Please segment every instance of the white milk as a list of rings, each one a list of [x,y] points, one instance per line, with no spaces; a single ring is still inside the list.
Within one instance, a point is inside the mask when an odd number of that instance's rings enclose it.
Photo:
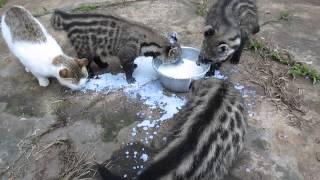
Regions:
[[[190,60],[186,59],[183,59],[181,63],[180,61],[178,64],[164,64],[160,65],[159,69],[157,70],[161,73],[166,76],[171,77],[178,79],[187,79],[198,75],[204,72],[202,67],[197,65],[195,61]]]

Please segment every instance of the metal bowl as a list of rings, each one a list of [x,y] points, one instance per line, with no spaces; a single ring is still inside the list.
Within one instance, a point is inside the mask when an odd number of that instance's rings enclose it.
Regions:
[[[176,92],[185,92],[189,91],[189,87],[191,83],[193,80],[197,80],[203,78],[210,68],[210,65],[201,64],[200,66],[202,67],[203,71],[200,73],[192,77],[184,79],[181,79],[165,75],[158,71],[159,68],[162,64],[161,60],[157,59],[153,59],[152,65],[155,70],[159,75],[160,82],[161,82],[163,86],[171,91]],[[197,61],[200,53],[200,50],[192,47],[182,47],[182,55],[181,59],[187,59],[195,61]]]

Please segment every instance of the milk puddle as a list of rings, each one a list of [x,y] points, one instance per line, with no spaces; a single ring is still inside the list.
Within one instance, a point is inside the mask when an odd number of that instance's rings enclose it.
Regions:
[[[150,109],[160,109],[162,113],[160,118],[154,118],[150,116],[139,123],[131,129],[131,134],[132,142],[139,141],[145,144],[149,144],[157,134],[157,130],[161,125],[162,122],[171,118],[185,105],[186,99],[173,94],[170,95],[164,94],[163,88],[158,80],[158,77],[152,66],[152,58],[140,57],[135,60],[135,63],[139,66],[134,70],[133,76],[137,81],[133,84],[127,84],[124,73],[113,75],[109,73],[101,75],[99,75],[99,79],[90,79],[82,91],[84,92],[93,91],[103,93],[113,92],[121,90],[130,98],[140,98]],[[256,93],[253,91],[247,89],[242,85],[237,82],[234,86],[241,93],[244,98],[249,97],[255,97]],[[143,150],[137,151],[137,153],[142,154],[141,157],[135,157],[147,162],[149,155]],[[220,71],[216,70],[214,77],[218,79],[226,80],[228,77],[222,74]],[[250,117],[255,115],[252,110],[254,107],[254,103],[247,103]],[[136,163],[132,168],[136,170],[143,168],[143,164]],[[142,133],[139,140],[135,138],[138,132]],[[190,66],[190,64],[187,60],[184,66]],[[129,154],[124,154],[124,157],[129,158]],[[180,73],[181,77],[185,76],[184,72]],[[173,69],[170,69],[171,72],[165,72],[173,74]],[[133,143],[128,143],[127,146],[132,146]],[[175,74],[181,71],[175,70]],[[126,178],[126,174],[122,176]]]

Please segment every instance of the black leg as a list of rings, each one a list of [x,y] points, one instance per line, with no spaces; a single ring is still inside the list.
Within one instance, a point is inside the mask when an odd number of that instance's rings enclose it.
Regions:
[[[95,56],[93,59],[93,60],[99,67],[100,68],[107,68],[108,67],[108,63],[102,62],[100,57],[99,56]]]
[[[213,63],[210,65],[210,69],[209,70],[206,74],[205,76],[207,77],[215,75],[215,70],[219,70],[222,64],[221,62],[216,62],[218,63]]]
[[[93,69],[91,67],[91,62],[93,61],[89,60],[89,62],[87,66],[86,65],[88,73],[88,78],[93,78],[95,75]]]
[[[232,58],[230,60],[231,63],[234,64],[238,64],[240,60],[240,58],[242,54],[242,52],[247,41],[247,38],[242,38],[240,46],[232,56]]]
[[[261,26],[257,25],[253,28],[252,34],[255,34],[259,32],[260,31],[260,27]]]
[[[215,69],[214,64],[211,64],[210,67],[209,71],[207,72],[205,76],[208,77],[209,77],[215,74]]]
[[[125,71],[126,77],[128,83],[134,83],[135,81],[135,80],[132,75],[134,71],[134,70],[137,66],[134,62],[135,58],[138,56],[137,46],[127,45],[125,46],[119,50],[118,56],[119,58],[124,71]]]
[[[123,70],[125,71],[126,79],[129,84],[134,83],[136,81],[133,77],[132,75],[134,71],[135,67],[135,64],[133,63],[127,63],[123,65]]]

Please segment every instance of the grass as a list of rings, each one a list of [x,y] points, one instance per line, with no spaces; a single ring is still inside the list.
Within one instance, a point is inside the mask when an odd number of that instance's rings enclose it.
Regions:
[[[3,7],[3,6],[6,2],[6,0],[0,0],[0,8]]]
[[[258,39],[252,39],[249,41],[248,48],[251,50],[257,53],[264,58],[268,58],[272,60],[288,66],[289,66],[290,70],[290,74],[294,76],[292,77],[300,76],[309,78],[314,84],[320,82],[320,73],[318,72],[314,69],[310,67],[309,67],[305,64],[290,61],[290,59],[285,55],[276,49],[271,48],[262,42],[257,40]]]
[[[294,65],[290,67],[290,73],[294,76],[298,76],[296,75],[307,77],[311,79],[309,80],[312,80],[314,84],[318,82],[320,82],[320,75],[315,69],[309,68],[307,65],[303,64],[299,64],[298,63],[294,64]]]
[[[87,12],[95,10],[100,6],[96,5],[93,5],[86,4],[82,5],[80,5],[80,6],[75,8],[75,9],[72,10],[75,12]]]
[[[208,8],[208,0],[202,0],[202,2],[200,2],[200,3],[197,7],[196,14],[203,17],[206,16]]]

